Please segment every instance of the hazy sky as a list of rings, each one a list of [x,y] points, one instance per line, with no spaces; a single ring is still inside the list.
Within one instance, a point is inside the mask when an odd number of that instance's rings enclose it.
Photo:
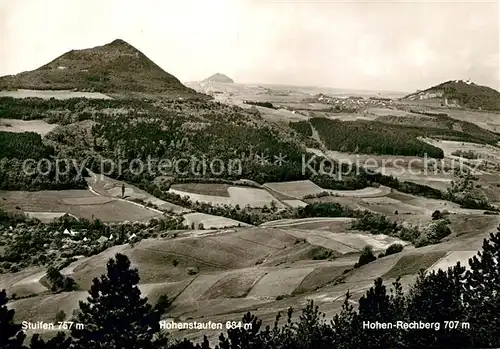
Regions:
[[[368,1],[228,0],[133,0],[0,0],[0,76],[37,68],[69,50],[98,46],[120,37],[140,50],[164,69],[182,81],[201,80],[216,72],[224,73],[238,82],[313,85],[355,89],[409,91],[426,88],[446,80],[471,78],[474,82],[500,89],[499,23],[500,13],[499,1],[482,2],[420,1]]]

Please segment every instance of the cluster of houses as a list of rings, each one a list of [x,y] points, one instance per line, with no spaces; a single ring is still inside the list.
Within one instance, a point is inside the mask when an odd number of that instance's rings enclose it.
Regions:
[[[86,231],[82,230],[83,231],[77,231],[70,229],[65,229],[63,233],[66,237],[62,240],[65,245],[61,246],[64,248],[68,248],[70,244],[79,244],[85,242],[92,241],[88,237],[84,236],[83,239],[73,240],[72,237],[80,236],[85,235]],[[100,244],[106,243],[107,241],[111,241],[115,239],[115,236],[111,233],[109,237],[104,236],[100,236],[96,241]],[[138,236],[134,233],[128,235],[127,239],[130,241]]]
[[[318,103],[336,105],[346,108],[352,108],[375,107],[384,107],[395,104],[392,98],[375,97],[371,97],[351,96],[342,97],[334,96],[334,97],[325,95],[321,93],[311,98],[306,100],[306,102],[311,103]]]

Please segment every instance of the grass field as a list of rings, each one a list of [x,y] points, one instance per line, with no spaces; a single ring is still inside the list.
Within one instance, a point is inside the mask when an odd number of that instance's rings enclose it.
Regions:
[[[227,184],[211,183],[181,183],[179,184],[173,184],[170,188],[177,191],[193,193],[193,194],[210,195],[216,196],[229,197],[228,188],[231,187]]]
[[[80,259],[72,265],[73,272],[69,274],[77,283],[81,288],[85,290],[89,289],[93,279],[106,272],[106,264],[109,259],[114,257],[118,253],[124,253],[127,249],[129,245],[119,245],[110,248],[103,252],[95,256]]]
[[[32,319],[40,319],[40,321],[55,322],[55,316],[58,311],[62,310],[67,314],[71,315],[78,306],[78,301],[85,300],[88,296],[88,292],[84,291],[77,291],[75,292],[68,292],[56,294],[45,295],[29,298],[13,301],[10,305],[15,311],[15,320],[24,321],[26,320],[33,321]]]
[[[34,132],[39,134],[43,137],[54,129],[59,125],[55,124],[50,124],[42,120],[28,120],[10,119],[0,118],[0,131],[13,132],[17,133],[26,132]]]
[[[110,99],[112,98],[101,93],[89,92],[76,92],[68,90],[37,90],[19,89],[16,91],[0,91],[0,97],[28,98],[39,98],[48,99],[52,98],[59,99],[79,98],[100,99]]]
[[[45,268],[36,267],[38,268],[29,268],[14,274],[0,274],[0,289],[5,289],[11,294],[15,294],[19,297],[28,296],[34,294],[38,294],[47,291],[47,288],[42,285],[40,281],[45,275]]]
[[[475,215],[457,215],[452,217],[450,227],[452,234],[445,240],[454,240],[458,237],[463,238],[472,238],[483,235],[485,232],[490,231],[495,228],[498,224],[498,220],[499,220],[497,216],[488,216],[480,213]]]
[[[145,283],[140,284],[139,287],[143,295],[146,296],[151,303],[156,303],[160,296],[167,295],[172,298],[175,298],[183,292],[186,288],[192,281],[194,277],[190,278],[187,278],[183,280],[176,282]]]
[[[402,256],[390,270],[381,277],[385,278],[395,278],[399,276],[411,275],[418,273],[421,269],[425,270],[429,268],[446,255],[446,252],[441,251],[437,252],[432,252],[420,254],[417,253],[409,255]]]
[[[289,269],[281,269],[270,272],[263,277],[251,290],[248,294],[247,298],[270,298],[282,295],[291,295],[302,282],[306,276],[314,270],[314,268],[291,268]]]
[[[403,167],[407,166],[411,162],[416,168],[419,163],[423,163],[423,158],[418,156],[388,155],[355,154],[353,153],[330,150],[325,151],[325,153],[329,158],[343,162],[347,164],[358,164],[364,167],[369,168],[392,167],[396,164]]]
[[[332,266],[317,267],[305,277],[302,281],[295,289],[293,293],[298,294],[310,292],[322,287],[327,284],[336,280],[342,275],[346,269],[345,267],[332,265]]]
[[[444,256],[429,267],[426,271],[432,271],[440,269],[445,270],[455,265],[459,262],[463,266],[469,267],[468,260],[477,254],[477,251],[450,251]]]

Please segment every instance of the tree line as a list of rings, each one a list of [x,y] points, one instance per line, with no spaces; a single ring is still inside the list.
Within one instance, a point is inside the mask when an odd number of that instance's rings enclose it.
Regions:
[[[2,158],[9,158],[7,159],[15,158],[24,160],[25,159],[37,159],[48,158],[54,154],[54,148],[44,144],[40,135],[34,132],[15,133],[11,132],[0,131],[0,147],[2,150]]]

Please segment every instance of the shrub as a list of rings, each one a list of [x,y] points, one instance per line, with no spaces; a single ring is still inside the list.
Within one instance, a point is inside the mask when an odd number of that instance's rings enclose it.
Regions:
[[[187,274],[190,275],[195,275],[199,273],[197,272],[199,272],[197,268],[193,267],[189,267],[188,269],[187,267]]]
[[[258,106],[274,109],[278,109],[270,102],[266,102],[252,101],[244,101],[245,105],[246,104]]]
[[[385,256],[388,256],[403,251],[404,247],[402,244],[396,243],[391,245],[386,249]]]
[[[388,235],[393,236],[398,227],[397,223],[393,222],[385,216],[383,215],[371,213],[366,213],[359,219],[354,222],[351,229],[355,229],[364,231],[368,231],[373,234],[384,234]]]
[[[432,220],[437,220],[441,218],[442,216],[441,212],[439,210],[435,210],[432,214]]]
[[[376,258],[374,254],[371,246],[366,246],[362,251],[358,261],[355,265],[354,267],[356,268],[367,264],[375,260],[376,260]]]
[[[431,238],[438,241],[451,234],[451,229],[447,226],[447,222],[445,220],[441,220],[436,224],[433,227],[431,231]]]
[[[322,249],[320,250],[315,252],[313,256],[313,260],[324,260],[329,258],[332,257],[332,250]]]
[[[475,152],[471,150],[466,151],[460,150],[458,150],[451,153],[451,155],[452,155],[468,159],[478,159],[479,157],[479,155],[475,153]]]
[[[499,215],[499,214],[498,212],[490,211],[484,211],[484,214],[487,215]]]
[[[66,314],[63,310],[59,310],[56,314],[55,317],[55,321],[57,322],[61,322],[65,320],[66,318]]]
[[[162,294],[157,301],[155,307],[157,309],[161,309],[162,311],[163,312],[170,307],[173,301],[173,300],[168,297],[168,295],[164,294]]]
[[[415,247],[422,247],[427,245],[439,243],[443,238],[451,234],[451,231],[447,224],[449,222],[445,220],[440,220],[436,223],[435,223],[428,228],[425,234],[421,235],[415,243]]]

